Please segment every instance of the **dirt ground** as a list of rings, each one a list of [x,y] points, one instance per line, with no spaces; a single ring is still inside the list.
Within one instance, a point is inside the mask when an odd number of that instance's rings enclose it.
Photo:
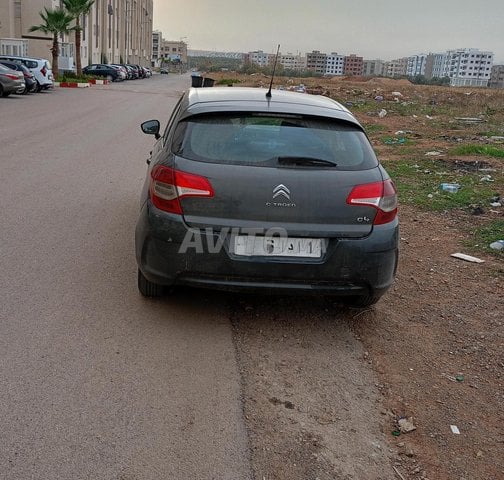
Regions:
[[[395,285],[375,307],[364,310],[353,310],[315,300],[308,306],[301,301],[280,300],[276,307],[259,299],[234,304],[234,319],[242,362],[255,376],[248,390],[261,391],[268,402],[244,408],[253,436],[252,449],[257,464],[271,467],[257,474],[260,479],[366,479],[495,480],[504,478],[504,349],[504,256],[477,251],[484,263],[470,263],[449,256],[465,250],[474,225],[504,217],[504,207],[487,210],[477,216],[462,208],[436,212],[400,202],[401,241],[399,267]],[[504,91],[413,86],[406,80],[289,80],[282,79],[287,88],[302,83],[312,92],[328,95],[357,108],[355,114],[365,126],[380,124],[380,135],[394,135],[399,129],[416,132],[416,149],[411,158],[433,149],[444,151],[457,143],[489,142],[481,137],[481,129],[492,130],[494,136],[503,135]],[[331,370],[347,368],[340,364],[339,352],[347,349],[370,366],[372,374],[365,378],[355,378],[355,372],[346,372],[347,390],[329,389]],[[322,439],[331,436],[341,442],[354,442],[369,460],[334,458],[324,448]],[[375,136],[370,136],[381,159],[392,161],[405,156]],[[468,117],[486,118],[485,125],[457,123],[453,116],[462,111]],[[409,433],[398,433],[397,421],[404,416],[417,428]],[[267,79],[257,76],[242,78],[243,85],[267,85]],[[502,173],[504,159],[480,157]],[[360,430],[338,431],[341,425],[352,425],[351,418],[359,418]],[[292,389],[300,371],[306,380],[302,391]],[[381,437],[366,438],[366,423],[372,432],[381,432]],[[495,184],[495,190],[504,195],[504,184]],[[376,114],[383,108],[389,112],[384,118]],[[332,350],[333,356],[315,354]],[[215,78],[234,77],[228,72]],[[333,465],[347,465],[337,470]]]

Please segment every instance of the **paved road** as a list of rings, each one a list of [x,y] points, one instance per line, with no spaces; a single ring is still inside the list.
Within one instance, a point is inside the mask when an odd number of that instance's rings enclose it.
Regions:
[[[153,139],[142,134],[138,123],[149,118],[166,119],[180,92],[190,84],[187,76],[156,76],[150,79],[79,90],[62,89],[26,97],[14,96],[0,100],[0,260],[0,478],[9,480],[146,479],[245,479],[251,477],[248,449],[240,399],[240,381],[230,327],[219,300],[203,293],[195,303],[188,294],[175,300],[146,301],[136,292],[136,266],[133,253],[133,235],[138,206],[138,198],[146,167],[145,160]]]

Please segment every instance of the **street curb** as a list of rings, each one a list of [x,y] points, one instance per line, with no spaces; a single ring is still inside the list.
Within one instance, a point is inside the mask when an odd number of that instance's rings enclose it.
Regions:
[[[91,85],[88,83],[68,82],[54,82],[54,87],[69,88],[87,88]]]
[[[89,82],[90,84],[95,85],[110,85],[108,84],[112,83],[107,80],[105,80],[91,79]]]

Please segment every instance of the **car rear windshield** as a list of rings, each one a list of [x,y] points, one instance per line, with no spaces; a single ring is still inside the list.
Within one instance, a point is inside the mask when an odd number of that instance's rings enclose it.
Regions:
[[[205,162],[239,165],[275,165],[279,159],[292,158],[320,160],[320,165],[332,164],[340,170],[359,170],[377,167],[378,162],[366,136],[360,129],[347,122],[324,118],[292,115],[267,115],[260,113],[231,114],[193,116],[180,122],[175,131],[172,144],[172,152],[185,158]]]

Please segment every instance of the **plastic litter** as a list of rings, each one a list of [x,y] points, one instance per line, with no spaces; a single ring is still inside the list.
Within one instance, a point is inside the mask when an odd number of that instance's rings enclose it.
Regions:
[[[387,114],[388,113],[387,110],[383,109],[378,113],[379,118],[384,118]]]
[[[390,93],[392,94],[390,95],[397,97],[401,97],[403,96],[401,92],[395,91]]]
[[[442,152],[436,151],[430,151],[425,153],[425,156],[441,156],[443,155]]]
[[[500,251],[504,250],[504,240],[499,240],[494,242],[493,242],[489,245],[492,249]]]
[[[460,435],[460,431],[456,425],[450,425],[450,426],[452,433],[459,435]]]
[[[456,193],[461,189],[461,185],[453,183],[441,183],[439,187],[442,191],[452,193]]]
[[[484,263],[484,260],[482,260],[476,257],[471,256],[461,253],[453,253],[455,254],[451,254],[451,257],[474,263]]]
[[[491,175],[485,175],[480,178],[480,182],[493,182],[494,180]]]
[[[376,101],[380,102],[384,100],[384,97],[380,95],[377,95],[375,98]]]

